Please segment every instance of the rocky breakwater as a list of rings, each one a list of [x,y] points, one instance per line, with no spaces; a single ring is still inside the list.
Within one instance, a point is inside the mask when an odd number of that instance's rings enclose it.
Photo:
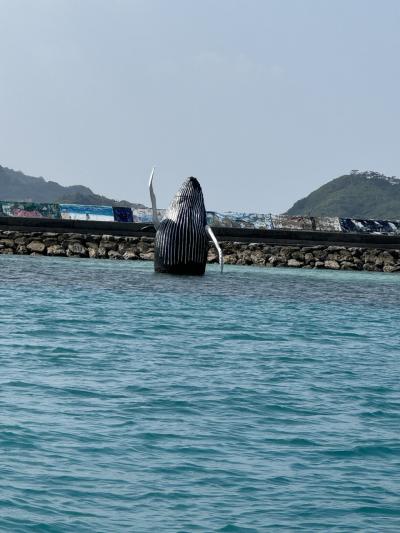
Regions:
[[[226,264],[255,265],[269,267],[309,268],[341,270],[360,270],[380,272],[400,272],[400,250],[390,250],[334,246],[275,246],[259,243],[221,242]],[[105,235],[95,235],[72,233],[29,233],[13,231],[0,231],[0,254],[41,255],[64,257],[75,257],[120,260],[154,260],[154,239],[150,237],[132,237]],[[211,243],[208,258],[209,263],[218,263],[218,255]]]
[[[400,272],[400,250],[390,250],[350,247],[318,245],[314,246],[271,246],[259,243],[234,243],[224,242],[223,245],[226,264],[251,265],[257,265],[269,267],[289,267],[293,268],[345,270],[360,270],[380,272]],[[213,262],[218,259],[212,251],[208,256]]]
[[[125,260],[152,260],[154,251],[153,238],[145,237],[120,237],[109,235],[95,235],[72,233],[53,233],[49,232],[37,233],[26,233],[11,231],[2,231],[0,235],[0,254],[37,255],[42,255],[62,257],[74,257]]]

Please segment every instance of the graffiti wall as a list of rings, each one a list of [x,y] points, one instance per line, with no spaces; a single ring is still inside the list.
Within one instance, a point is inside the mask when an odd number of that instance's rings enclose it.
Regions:
[[[114,221],[119,222],[133,222],[133,216],[132,209],[127,207],[113,207],[112,210],[113,208]]]
[[[313,225],[312,221],[310,217],[297,216],[275,215],[271,215],[272,227],[274,229],[297,230],[313,230]]]
[[[312,219],[315,226],[313,229],[317,231],[327,231],[338,232],[342,231],[340,223],[340,219],[337,217],[309,217]]]
[[[372,220],[364,219],[360,219],[340,218],[341,231],[346,232],[354,232],[373,233],[388,234],[393,233],[397,234],[400,233],[400,221]]]
[[[210,212],[206,213],[209,226],[238,228],[298,230],[387,234],[400,234],[400,221],[374,220],[329,217],[312,217],[279,215],[237,212]],[[0,201],[0,217],[10,216],[12,217],[47,218],[73,220],[83,220],[130,223],[134,222],[152,224],[153,214],[150,208],[136,208],[113,206],[96,206],[90,205],[14,202]],[[165,215],[166,210],[157,210],[160,221]]]
[[[239,212],[207,212],[207,221],[210,226],[218,227],[249,228],[263,229],[271,227],[271,215]]]
[[[151,224],[153,220],[153,216],[152,209],[148,208],[132,208],[133,223],[134,222],[147,223]],[[164,216],[166,211],[167,210],[157,210],[157,214],[160,221]]]
[[[113,222],[114,220],[114,215],[113,208],[109,206],[93,206],[89,205],[69,204],[60,204],[61,219],[76,220],[104,221]]]
[[[14,202],[1,202],[1,211],[3,216],[27,217],[32,218],[49,218],[60,219],[60,208],[59,204],[43,203]]]

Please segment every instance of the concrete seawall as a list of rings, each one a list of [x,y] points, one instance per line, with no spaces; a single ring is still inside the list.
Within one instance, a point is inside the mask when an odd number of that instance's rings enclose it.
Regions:
[[[343,246],[336,243],[317,244],[311,241],[304,245],[304,240],[292,238],[292,244],[282,244],[263,242],[241,242],[234,240],[220,240],[224,252],[226,264],[253,265],[272,267],[311,268],[342,270],[361,270],[381,272],[400,272],[400,244],[394,249],[395,243],[385,243],[381,246],[373,247],[373,243],[367,243],[367,246]],[[0,254],[41,255],[64,257],[80,257],[119,260],[153,260],[154,248],[154,228],[152,235],[113,235],[101,233],[81,233],[46,231],[25,231],[0,228]],[[215,264],[218,260],[218,255],[211,243],[207,261]]]
[[[213,227],[214,232],[220,241],[253,243],[258,242],[273,245],[313,246],[318,245],[388,249],[400,249],[400,235],[388,235],[365,233],[352,233],[328,231],[289,230],[285,229],[274,230],[266,229],[223,227]],[[34,232],[39,233],[50,232],[59,234],[66,233],[73,233],[103,235],[141,237],[145,236],[154,237],[155,233],[153,225],[148,223],[130,223],[72,220],[16,217],[0,217],[0,231],[16,231],[26,233]]]

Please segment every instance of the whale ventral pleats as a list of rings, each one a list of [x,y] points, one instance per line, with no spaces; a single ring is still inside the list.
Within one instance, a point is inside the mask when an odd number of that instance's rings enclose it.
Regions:
[[[208,250],[208,239],[205,227],[207,222],[203,194],[199,181],[193,176],[186,179],[178,190],[157,230],[155,244],[155,271],[160,272],[200,275],[204,274]]]
[[[175,274],[198,275],[204,275],[207,260],[209,237],[212,239],[222,259],[222,252],[211,229],[207,224],[207,217],[201,185],[197,179],[192,176],[185,179],[165,213],[164,218],[159,222],[156,211],[156,204],[153,186],[154,168],[150,177],[149,185],[152,204],[154,225],[156,229],[154,264],[156,272]]]

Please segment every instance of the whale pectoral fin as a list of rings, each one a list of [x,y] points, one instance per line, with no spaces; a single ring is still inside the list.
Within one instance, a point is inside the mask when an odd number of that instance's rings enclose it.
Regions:
[[[153,223],[156,230],[157,230],[160,224],[157,213],[156,199],[153,188],[153,181],[155,169],[155,167],[153,167],[151,173],[149,181],[149,185],[150,195],[152,207],[153,219]]]
[[[223,254],[222,250],[216,238],[214,233],[209,225],[205,226],[206,231],[210,237],[214,244],[218,252],[219,258],[219,262],[221,270],[221,274],[223,271],[224,261]]]

